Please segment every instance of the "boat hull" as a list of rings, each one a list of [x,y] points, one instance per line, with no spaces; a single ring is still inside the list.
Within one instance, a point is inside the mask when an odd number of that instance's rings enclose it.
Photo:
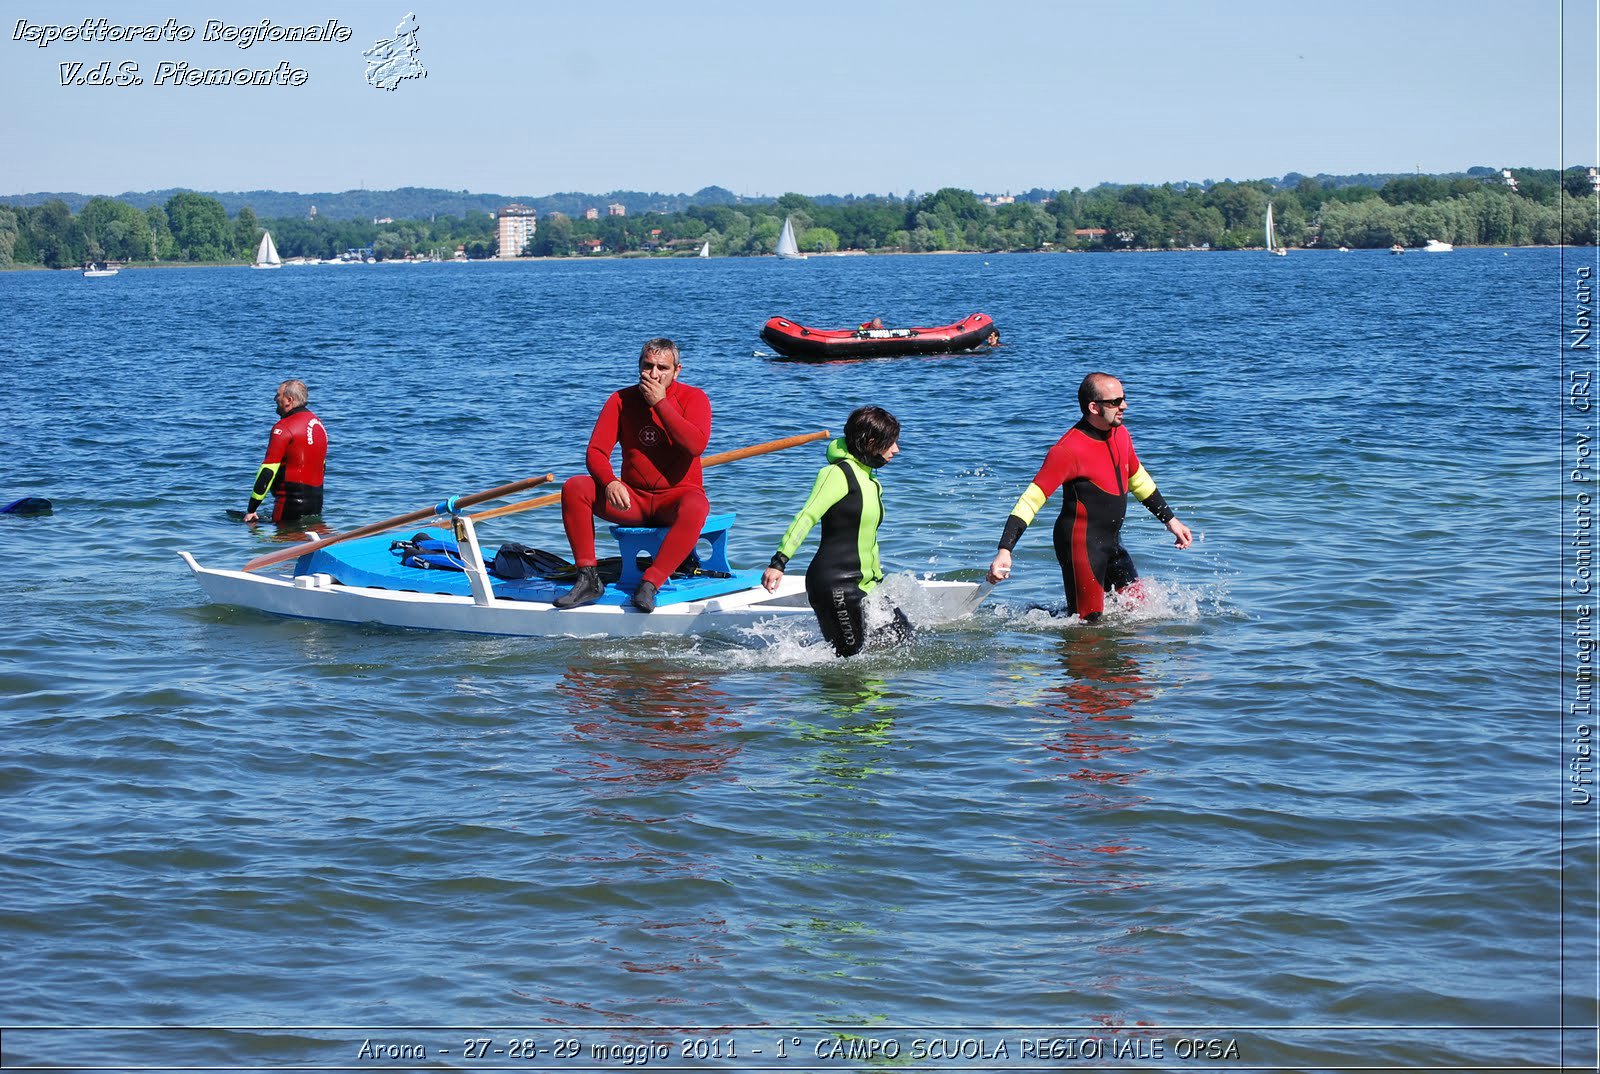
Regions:
[[[823,329],[811,328],[779,316],[770,317],[760,333],[763,341],[782,357],[793,360],[822,361],[906,355],[955,353],[979,348],[997,330],[992,319],[987,314],[975,313],[955,323],[943,326],[871,331],[856,329]]]
[[[733,593],[661,606],[653,613],[643,613],[625,603],[601,603],[563,611],[541,601],[492,598],[483,602],[471,596],[345,585],[320,572],[284,577],[202,567],[188,552],[178,552],[213,602],[289,617],[350,624],[374,624],[388,627],[527,637],[625,637],[698,634],[751,627],[759,623],[812,616],[801,575],[786,576],[775,594],[756,585]],[[971,615],[990,588],[966,581],[918,580],[913,622],[919,626],[930,626]]]

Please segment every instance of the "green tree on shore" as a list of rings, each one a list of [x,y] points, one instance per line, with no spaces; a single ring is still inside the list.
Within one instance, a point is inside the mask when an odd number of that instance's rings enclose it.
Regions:
[[[232,257],[235,252],[234,236],[225,211],[220,201],[185,191],[170,198],[164,206],[178,258],[190,261],[219,261]]]

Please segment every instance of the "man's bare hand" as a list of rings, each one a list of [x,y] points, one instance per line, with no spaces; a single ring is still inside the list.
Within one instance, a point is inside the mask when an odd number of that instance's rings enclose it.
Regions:
[[[664,399],[669,382],[664,384],[651,378],[651,371],[646,371],[641,374],[639,384],[643,397],[649,407],[654,407]]]

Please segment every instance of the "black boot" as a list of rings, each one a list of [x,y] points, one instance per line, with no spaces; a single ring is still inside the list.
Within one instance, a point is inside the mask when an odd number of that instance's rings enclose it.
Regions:
[[[655,584],[643,580],[630,599],[631,603],[642,612],[650,613],[656,609],[658,588]]]
[[[580,567],[576,581],[568,592],[552,602],[555,608],[565,610],[594,603],[604,594],[606,587],[599,577],[597,567]]]

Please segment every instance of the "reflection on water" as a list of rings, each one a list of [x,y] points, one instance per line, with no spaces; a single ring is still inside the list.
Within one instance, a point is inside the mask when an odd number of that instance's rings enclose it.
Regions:
[[[1157,693],[1147,676],[1142,651],[1147,643],[1118,631],[1092,627],[1068,632],[1055,646],[1058,674],[1037,701],[1044,733],[1041,739],[1050,778],[1065,781],[1051,836],[1035,840],[1032,857],[1044,882],[1060,885],[1080,916],[1074,927],[1080,943],[1092,944],[1093,957],[1058,967],[1057,987],[1099,996],[1168,995],[1187,989],[1182,969],[1153,958],[1148,946],[1160,942],[1167,931],[1140,925],[1139,905],[1149,906],[1161,898],[1160,871],[1142,859],[1150,852],[1145,829],[1150,820],[1140,809],[1152,800],[1134,788],[1151,771],[1139,757],[1153,744],[1147,730],[1152,714],[1147,704]],[[1152,1023],[1151,1019],[1130,1016],[1125,1008],[1089,1014],[1087,1019],[1107,1029],[1110,1041]]]
[[[1051,778],[1071,781],[1061,804],[1069,810],[1127,811],[1149,799],[1130,790],[1149,771],[1134,760],[1145,747],[1131,726],[1136,705],[1153,697],[1154,690],[1145,680],[1134,640],[1097,629],[1087,629],[1070,633],[1056,645],[1062,676],[1041,696],[1039,710],[1047,720],[1047,733],[1040,743],[1054,767]],[[1121,826],[1126,820],[1097,825],[1068,821],[1061,830],[1094,836],[1090,838],[1040,840],[1037,858],[1059,869],[1054,879],[1107,892],[1142,886],[1144,879],[1132,872],[1133,856],[1141,848]]]
[[[288,522],[273,522],[269,519],[245,524],[258,540],[263,538],[272,543],[292,545],[315,539],[326,539],[335,535],[336,531],[318,517],[314,520],[301,518]]]
[[[681,1003],[694,988],[683,981],[684,974],[724,979],[732,896],[727,858],[718,852],[723,840],[697,816],[700,795],[737,782],[727,767],[740,752],[737,735],[743,723],[744,711],[703,675],[646,662],[569,666],[555,687],[571,728],[565,736],[567,761],[557,769],[579,793],[564,807],[558,824],[573,836],[553,864],[568,880],[570,936],[590,938],[569,956],[562,973],[541,973],[545,991],[537,997],[559,1010],[583,1012],[588,1019],[637,1024],[637,1018],[616,1018],[614,1010],[637,1004],[640,995],[655,995],[660,1003]],[[639,984],[652,976],[667,979],[657,986]]]
[[[1126,719],[1132,714],[1122,711],[1152,697],[1154,690],[1143,680],[1141,663],[1135,651],[1136,642],[1108,632],[1086,629],[1063,638],[1057,650],[1065,677],[1044,702],[1044,707],[1096,719]]]
[[[888,771],[884,763],[896,717],[896,708],[888,698],[888,690],[882,679],[872,678],[857,680],[842,677],[820,684],[815,696],[820,708],[820,719],[796,724],[793,729],[799,740],[819,747],[808,761],[816,774],[807,781],[853,788],[872,776]]]
[[[785,904],[773,908],[784,946],[804,977],[825,995],[829,983],[842,977],[871,976],[891,957],[893,922],[917,898],[890,863],[914,841],[906,839],[905,818],[876,808],[902,781],[892,760],[902,704],[883,679],[874,676],[858,677],[859,667],[821,669],[803,685],[814,700],[813,718],[791,720],[788,728],[795,759],[789,794],[796,802],[789,830],[781,833],[783,850],[773,863],[778,867]],[[868,1023],[876,1012],[858,1011],[844,1020],[853,1023]]]
[[[569,667],[556,688],[573,723],[571,737],[593,745],[582,770],[566,769],[576,779],[618,785],[603,794],[624,795],[635,793],[640,785],[667,783],[720,773],[741,749],[732,733],[741,726],[726,693],[714,686],[711,680],[694,672],[643,665]]]

